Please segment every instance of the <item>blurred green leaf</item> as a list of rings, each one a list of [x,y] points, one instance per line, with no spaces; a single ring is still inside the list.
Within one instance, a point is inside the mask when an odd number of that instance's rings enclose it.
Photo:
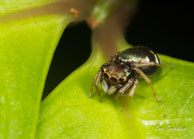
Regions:
[[[70,19],[60,16],[43,16],[41,17],[35,17],[11,22],[4,24],[0,24],[0,138],[10,139],[33,138],[35,133],[39,110],[41,97],[46,77],[53,54],[64,28],[70,21]]]
[[[24,0],[26,1],[22,0],[7,0],[3,1],[0,1],[0,15],[2,15],[16,11],[25,9],[33,7],[38,6],[45,4],[48,4],[50,2],[54,2],[54,0]]]
[[[83,65],[69,76],[41,103],[40,114],[36,137],[41,139],[46,138],[123,138],[159,138],[163,137],[165,138],[180,137],[190,138],[194,136],[192,131],[194,130],[193,119],[194,114],[192,110],[194,106],[194,90],[192,86],[194,83],[194,76],[193,72],[194,64],[192,63],[176,59],[161,55],[159,55],[164,65],[172,65],[175,67],[170,69],[164,68],[160,69],[157,73],[150,77],[158,94],[162,99],[164,103],[158,103],[153,95],[149,86],[142,80],[138,86],[134,98],[131,99],[126,112],[120,112],[121,106],[114,98],[113,96],[103,96],[103,103],[99,103],[97,95],[89,100],[88,96],[93,76],[96,74],[99,68],[104,62],[102,54],[97,48],[96,44],[94,44],[94,50],[89,60]],[[120,48],[124,49],[127,45],[121,44]]]

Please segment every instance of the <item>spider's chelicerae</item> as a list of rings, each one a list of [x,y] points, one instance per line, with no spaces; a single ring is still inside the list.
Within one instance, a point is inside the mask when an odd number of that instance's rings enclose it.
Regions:
[[[133,47],[135,48],[130,48],[123,51],[119,53],[116,53],[114,57],[108,62],[102,65],[95,77],[90,91],[89,98],[92,96],[93,87],[95,86],[100,102],[102,99],[98,86],[100,82],[105,93],[110,95],[113,94],[117,93],[116,98],[119,98],[117,97],[127,94],[128,98],[124,104],[123,107],[125,107],[128,103],[130,98],[133,97],[136,88],[140,77],[144,79],[151,87],[154,95],[159,102],[161,102],[161,100],[158,96],[154,90],[151,80],[147,77],[157,71],[158,67],[162,66],[158,56],[151,50],[144,47]]]

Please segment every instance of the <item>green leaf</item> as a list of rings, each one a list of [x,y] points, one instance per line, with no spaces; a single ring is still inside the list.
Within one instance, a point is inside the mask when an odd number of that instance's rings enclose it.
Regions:
[[[154,97],[152,97],[151,90],[144,81],[142,82],[137,90],[136,95],[131,101],[129,105],[129,109],[132,114],[135,118],[136,124],[142,135],[145,136],[155,138],[159,137],[170,138],[192,138],[194,135],[193,130],[194,132],[194,114],[193,110],[194,106],[194,91],[193,87],[194,81],[194,64],[192,63],[161,55],[159,55],[164,65],[171,65],[175,66],[171,69],[167,69],[163,68],[151,78],[154,84],[155,89],[163,101],[163,103],[157,103]]]
[[[171,138],[175,137],[184,138],[192,138],[194,127],[193,117],[194,113],[192,110],[194,108],[193,99],[194,91],[192,87],[194,83],[193,76],[193,72],[194,64],[192,63],[176,59],[161,55],[159,55],[164,65],[174,65],[173,69],[160,69],[157,73],[150,77],[158,94],[162,98],[163,103],[158,103],[152,94],[150,87],[142,80],[139,84],[134,97],[130,102],[126,111],[122,113],[120,102],[116,101],[113,96],[107,96],[103,95],[103,102],[100,103],[96,94],[89,100],[88,96],[92,80],[101,65],[105,62],[102,53],[98,48],[98,44],[94,43],[93,52],[89,60],[67,78],[42,102],[40,107],[40,100],[49,66],[57,43],[65,27],[72,19],[62,16],[47,15],[49,10],[39,16],[38,12],[31,16],[28,12],[25,16],[25,9],[31,8],[53,2],[53,0],[25,0],[27,1],[19,0],[15,1],[9,0],[0,2],[0,96],[0,138],[11,139],[24,138],[34,138],[36,133],[36,138],[107,138],[163,138]],[[110,13],[108,12],[106,16],[99,15],[99,20],[105,19]],[[111,11],[111,7],[104,4],[104,11],[107,12],[106,7]],[[85,7],[86,12],[80,14],[87,16],[89,9]],[[126,48],[126,44],[120,44],[121,49]],[[25,19],[20,15],[24,14]],[[16,11],[22,11],[21,13]]]
[[[36,125],[37,123],[41,97],[46,77],[48,70],[55,48],[62,33],[65,27],[70,21],[70,19],[65,17],[59,16],[43,16],[41,17],[36,17],[15,21],[9,22],[5,24],[0,24],[0,91],[0,138],[21,139],[26,139],[34,137]]]
[[[28,9],[26,8],[31,8],[37,6],[43,5],[44,4],[48,4],[50,1],[50,3],[54,1],[55,0],[24,0],[26,1],[22,0],[8,0],[4,1],[0,1],[0,15],[2,15],[16,11],[21,10]]]
[[[150,87],[141,79],[133,99],[131,99],[126,112],[120,112],[121,108],[121,104],[116,101],[113,96],[103,96],[103,102],[99,103],[97,95],[88,100],[88,96],[92,80],[99,68],[104,62],[101,51],[97,49],[99,47],[95,44],[93,52],[89,60],[83,65],[69,76],[41,103],[40,114],[37,130],[36,138],[101,138],[151,138],[159,138],[163,137],[167,138],[176,137],[181,137],[190,138],[194,136],[193,129],[194,131],[193,117],[194,113],[192,110],[194,106],[194,91],[192,87],[194,83],[194,76],[193,72],[194,64],[192,63],[172,58],[167,56],[159,55],[164,65],[173,65],[174,67],[169,69],[165,68],[160,69],[157,73],[150,77],[153,82],[155,89],[163,101],[163,103],[158,103],[153,95]],[[126,45],[122,44],[121,49],[126,48]]]
[[[41,105],[40,116],[39,122],[37,130],[37,138],[99,138],[122,138],[125,136],[124,129],[119,122],[121,121],[118,115],[121,112],[116,111],[112,104],[112,100],[105,99],[103,103],[99,103],[98,99],[88,99],[88,91],[90,87],[92,79],[95,73],[99,67],[103,62],[102,54],[96,47],[94,52],[86,63],[67,78],[57,88],[43,101]]]

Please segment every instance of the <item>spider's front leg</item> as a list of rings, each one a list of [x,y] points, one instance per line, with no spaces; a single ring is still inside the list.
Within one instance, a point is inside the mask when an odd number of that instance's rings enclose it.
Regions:
[[[124,110],[128,103],[130,99],[131,98],[132,98],[135,92],[135,90],[137,86],[138,82],[138,78],[134,77],[134,78],[129,79],[127,83],[121,88],[119,89],[117,94],[115,98],[117,99],[121,96],[125,94],[127,94],[127,98],[122,107],[121,112]]]
[[[95,86],[99,99],[100,102],[102,102],[102,99],[99,88],[98,89],[98,85],[100,81],[102,73],[102,70],[100,69],[97,74],[96,74],[91,86],[90,92],[88,98],[91,98],[92,97],[93,87]]]
[[[125,85],[119,89],[115,98],[116,99],[117,99],[121,96],[125,94],[133,84],[134,80],[132,77],[131,79],[129,79]]]
[[[134,81],[132,86],[130,86],[131,88],[127,90],[127,95],[128,93],[127,98],[125,102],[122,107],[121,112],[125,109],[129,102],[129,101],[133,96],[135,92],[135,90],[138,84],[138,80],[140,80],[136,78]]]

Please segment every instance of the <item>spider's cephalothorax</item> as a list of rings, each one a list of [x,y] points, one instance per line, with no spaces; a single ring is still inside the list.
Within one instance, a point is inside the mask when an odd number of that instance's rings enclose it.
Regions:
[[[129,98],[133,96],[135,90],[138,83],[139,78],[142,77],[151,87],[154,94],[154,95],[159,102],[161,102],[160,98],[157,96],[153,88],[151,81],[147,76],[152,74],[157,71],[158,67],[162,66],[161,65],[160,61],[156,53],[155,53],[151,50],[144,47],[137,47],[133,48],[130,48],[123,51],[119,53],[116,53],[114,57],[108,62],[102,65],[99,71],[96,75],[93,83],[91,89],[89,97],[91,97],[93,88],[93,86],[95,86],[100,100],[101,102],[101,97],[100,92],[98,88],[98,84],[101,83],[104,92],[110,95],[116,93],[117,93],[116,98],[117,98],[121,95],[128,94]],[[128,101],[125,103],[125,107],[127,105]]]
[[[101,77],[100,81],[103,89],[105,93],[109,94],[109,95],[114,93],[124,85],[129,79],[132,75],[130,67],[129,67],[123,63],[119,63],[118,61],[112,61],[109,63],[107,63],[102,66],[101,69],[102,74]]]

